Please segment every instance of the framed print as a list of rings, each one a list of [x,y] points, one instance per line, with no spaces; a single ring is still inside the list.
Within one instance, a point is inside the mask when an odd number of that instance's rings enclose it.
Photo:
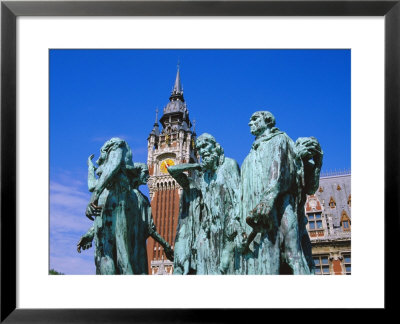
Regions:
[[[117,322],[222,321],[242,310],[262,312],[269,308],[391,308],[393,301],[387,296],[394,286],[385,284],[396,280],[387,262],[393,251],[391,240],[399,232],[392,215],[398,215],[399,29],[400,4],[396,1],[260,1],[44,1],[3,1],[1,7],[2,40],[1,163],[1,320],[9,323],[37,321],[82,323],[90,321]],[[130,276],[87,276],[96,273],[92,254],[83,251],[77,258],[76,243],[91,222],[68,221],[71,205],[87,201],[90,196],[81,186],[86,180],[67,187],[79,175],[86,177],[86,161],[92,152],[98,160],[100,146],[112,136],[124,137],[133,147],[133,162],[142,153],[144,163],[149,159],[146,139],[158,119],[166,122],[160,105],[167,104],[170,93],[161,93],[168,79],[167,87],[173,86],[171,97],[181,95],[181,81],[188,90],[188,105],[191,118],[187,125],[199,132],[208,132],[207,123],[223,145],[228,157],[244,139],[250,110],[279,107],[285,112],[277,115],[277,127],[298,114],[297,123],[308,128],[306,134],[323,129],[330,140],[339,142],[343,136],[349,146],[330,155],[346,155],[352,174],[352,194],[343,202],[356,216],[353,224],[345,212],[336,225],[348,230],[351,223],[352,255],[342,254],[342,272],[351,276]],[[164,176],[175,163],[175,156],[164,152],[153,166]],[[325,261],[335,267],[334,260],[326,261],[322,255],[316,262],[322,275],[327,271]],[[186,84],[185,65],[191,67],[193,91]],[[203,108],[190,109],[190,95],[203,103]],[[300,77],[315,72],[316,83],[308,83]],[[66,272],[66,276],[48,276],[48,269]],[[307,220],[317,231],[322,223],[315,218]],[[330,93],[343,91],[345,99],[342,103]],[[161,269],[150,268],[149,272],[172,271],[164,262]],[[315,290],[324,287],[328,293],[315,298]],[[43,216],[58,207],[58,218]],[[101,133],[111,121],[116,124],[112,131]],[[333,209],[339,202],[332,198],[325,203]],[[120,113],[126,116],[124,123],[113,118]],[[302,74],[295,78],[296,66],[303,67]],[[68,161],[76,153],[79,166]],[[314,110],[315,102],[326,102],[324,106]],[[370,294],[361,293],[367,281]],[[338,77],[340,69],[346,70],[345,77]],[[293,131],[294,140],[304,133]],[[344,190],[341,185],[335,183],[335,190]],[[144,134],[134,132],[145,127]],[[174,139],[165,137],[165,144]],[[235,158],[242,161],[241,152]]]

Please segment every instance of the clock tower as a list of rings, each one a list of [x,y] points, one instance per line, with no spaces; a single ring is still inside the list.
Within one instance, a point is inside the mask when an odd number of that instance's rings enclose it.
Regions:
[[[159,121],[162,127],[160,131],[158,120],[158,110],[157,109],[155,123],[148,137],[148,157],[147,161],[150,177],[148,184],[150,196],[153,217],[157,230],[166,241],[174,248],[174,244],[179,215],[179,202],[182,191],[180,187],[167,171],[167,166],[183,163],[194,163],[198,161],[197,154],[195,150],[195,130],[191,131],[192,124],[189,118],[189,114],[186,103],[183,96],[183,89],[181,85],[179,66],[178,67],[175,83],[167,105],[163,108],[163,114]],[[149,274],[172,274],[173,267],[173,263],[166,258],[162,247],[150,237],[147,242],[147,249],[149,270]]]

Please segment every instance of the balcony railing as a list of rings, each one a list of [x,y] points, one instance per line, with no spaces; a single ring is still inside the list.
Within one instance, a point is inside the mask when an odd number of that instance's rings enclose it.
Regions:
[[[321,172],[320,177],[320,178],[331,177],[336,176],[349,175],[351,174],[351,170],[347,169],[343,170],[338,170],[334,169],[336,170],[332,170]]]

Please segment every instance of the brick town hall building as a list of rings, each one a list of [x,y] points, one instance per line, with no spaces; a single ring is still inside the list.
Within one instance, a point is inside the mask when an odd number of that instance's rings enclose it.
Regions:
[[[191,130],[192,124],[189,117],[189,112],[183,94],[178,67],[174,88],[164,109],[160,122],[163,130],[160,130],[157,118],[148,139],[148,157],[147,162],[150,174],[148,185],[154,222],[159,233],[174,247],[175,238],[179,215],[179,203],[182,190],[176,182],[168,173],[167,166],[184,163],[193,163],[198,162],[198,157],[195,147],[196,132]],[[315,194],[307,197],[305,209],[308,220],[307,229],[309,233],[312,245],[312,252],[315,263],[315,275],[351,274],[351,176],[349,172],[344,174],[334,174],[320,177],[320,187]],[[150,237],[147,243],[149,274],[172,274],[174,264],[166,258],[162,247]]]
[[[192,124],[189,117],[189,112],[183,96],[183,90],[181,85],[179,67],[178,68],[175,84],[168,103],[163,110],[163,114],[160,120],[163,129],[160,131],[157,117],[153,128],[148,138],[148,158],[147,163],[149,168],[150,178],[148,183],[153,217],[157,230],[168,243],[173,247],[175,238],[179,215],[179,203],[182,190],[176,182],[169,174],[166,166],[184,163],[194,163],[199,161],[195,149],[195,130],[191,131]],[[173,262],[166,259],[162,247],[151,238],[149,238],[147,244],[147,249],[149,269],[149,274],[172,274],[172,268]]]

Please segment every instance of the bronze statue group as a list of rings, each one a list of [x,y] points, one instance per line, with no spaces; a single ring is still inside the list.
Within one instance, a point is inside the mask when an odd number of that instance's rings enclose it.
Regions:
[[[323,155],[319,142],[313,137],[303,137],[294,142],[283,132],[276,128],[274,115],[267,111],[257,111],[251,117],[249,123],[251,133],[255,136],[255,140],[240,169],[236,161],[225,156],[223,149],[213,136],[206,133],[197,138],[195,145],[202,163],[180,164],[170,166],[167,171],[183,189],[180,200],[179,221],[173,249],[156,231],[148,198],[141,193],[139,186],[148,182],[149,172],[145,163],[132,163],[132,153],[127,143],[120,138],[113,138],[106,142],[101,149],[96,168],[92,162],[93,154],[88,158],[88,185],[92,195],[86,211],[86,216],[93,220],[93,225],[78,243],[78,250],[90,248],[94,239],[96,274],[148,274],[146,242],[149,235],[163,246],[167,258],[174,261],[174,274],[196,274],[200,275],[223,274],[234,275],[257,274],[314,274],[314,264],[311,252],[311,243],[306,228],[307,220],[304,210],[306,195],[315,193],[318,188]]]

